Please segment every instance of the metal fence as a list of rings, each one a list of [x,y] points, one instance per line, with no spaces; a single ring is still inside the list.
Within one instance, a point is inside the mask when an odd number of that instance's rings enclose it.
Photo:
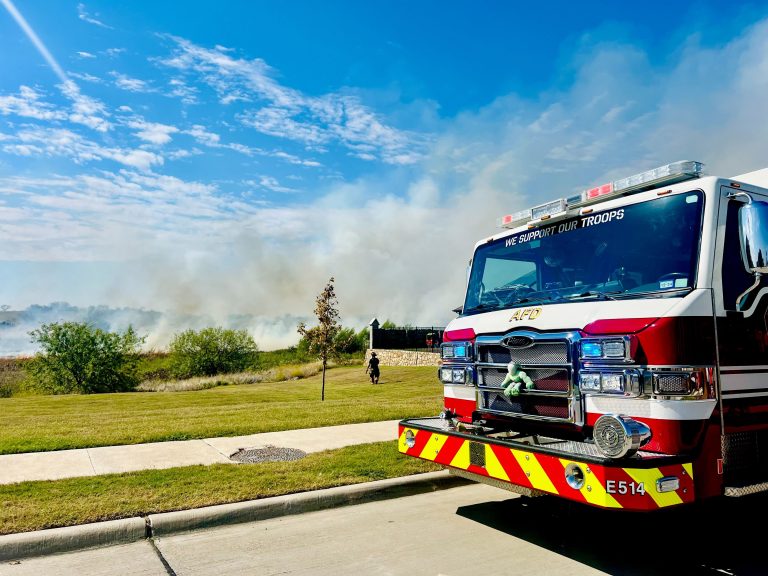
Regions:
[[[383,329],[381,328],[371,328],[372,332],[372,348],[381,349],[431,351],[438,351],[443,337],[444,327],[406,327],[402,328]]]

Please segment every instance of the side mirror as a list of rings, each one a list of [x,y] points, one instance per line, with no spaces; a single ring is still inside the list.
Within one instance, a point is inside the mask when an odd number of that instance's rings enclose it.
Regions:
[[[754,284],[736,299],[736,310],[741,310],[741,304],[747,295],[759,285],[763,274],[768,274],[768,203],[753,200],[747,193],[737,193],[738,196],[745,195],[748,202],[739,208],[739,230],[742,261],[746,271],[755,276]]]
[[[740,207],[739,212],[739,225],[742,261],[747,271],[754,275],[768,274],[768,203],[752,201]]]

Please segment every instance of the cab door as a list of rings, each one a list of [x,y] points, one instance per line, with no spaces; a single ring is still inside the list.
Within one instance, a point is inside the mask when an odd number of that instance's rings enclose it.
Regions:
[[[714,283],[717,306],[717,327],[720,385],[720,404],[722,431],[723,472],[726,492],[768,481],[768,283],[763,276],[759,285],[741,301],[739,297],[755,283],[755,276],[748,272],[742,263],[738,212],[743,203],[741,199],[728,197],[738,192],[747,192],[754,201],[768,202],[768,193],[761,191],[756,192],[743,187],[722,186],[720,194],[719,236]]]

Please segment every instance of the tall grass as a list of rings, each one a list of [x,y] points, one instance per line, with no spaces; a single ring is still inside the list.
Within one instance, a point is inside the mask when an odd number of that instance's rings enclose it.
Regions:
[[[154,350],[141,354],[138,369],[140,384],[137,391],[179,391],[202,390],[224,385],[265,382],[276,382],[309,377],[320,372],[319,363],[311,356],[295,347],[258,353],[257,360],[246,372],[180,380],[174,377],[171,368],[171,359],[168,353]],[[0,358],[0,399],[40,393],[26,385],[27,379],[25,365],[32,359],[28,358]],[[351,365],[362,362],[364,356],[363,352],[345,354],[335,365]]]
[[[264,382],[276,382],[301,379],[316,375],[321,371],[322,365],[318,362],[308,364],[280,366],[259,372],[244,372],[206,377],[198,377],[176,380],[172,379],[166,380],[157,379],[144,381],[137,387],[137,391],[146,392],[169,392],[203,390],[220,386],[243,384],[252,384]]]
[[[29,362],[30,358],[0,358],[0,398],[7,398],[23,394],[28,393],[28,388],[26,384],[26,374],[24,370],[25,365]]]

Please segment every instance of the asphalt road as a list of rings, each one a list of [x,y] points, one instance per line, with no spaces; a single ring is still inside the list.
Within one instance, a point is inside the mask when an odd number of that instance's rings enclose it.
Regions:
[[[162,576],[225,575],[417,575],[443,576],[540,574],[576,576],[601,573],[635,575],[658,574],[768,574],[765,556],[765,531],[759,522],[765,517],[768,498],[761,496],[723,502],[709,506],[644,515],[600,511],[551,498],[525,499],[490,487],[473,485],[432,493],[166,537],[147,542],[22,561],[18,564],[0,564],[0,574],[16,576],[121,574]]]

